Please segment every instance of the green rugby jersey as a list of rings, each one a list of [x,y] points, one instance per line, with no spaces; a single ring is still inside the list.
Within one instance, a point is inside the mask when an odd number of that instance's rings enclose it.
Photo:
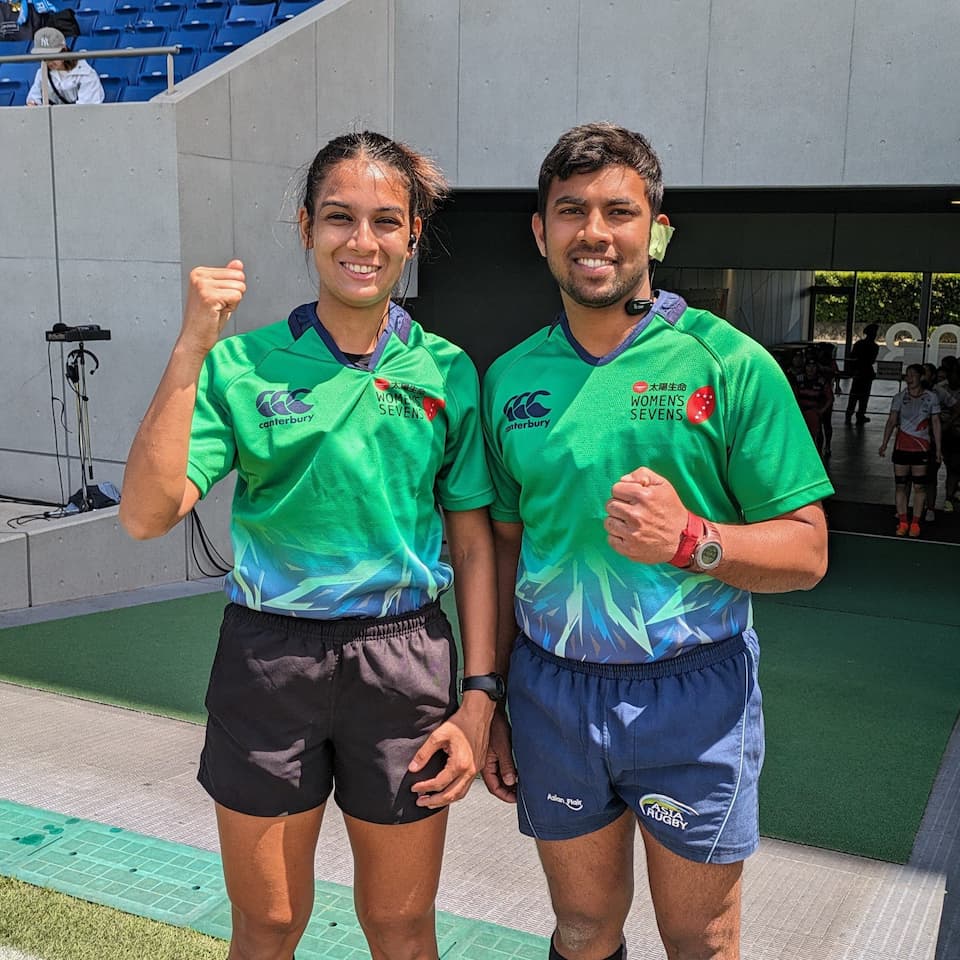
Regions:
[[[315,303],[295,309],[288,320],[220,341],[207,357],[199,381],[187,473],[203,495],[235,467],[238,475],[232,510],[233,571],[227,576],[226,591],[232,601],[257,610],[312,618],[377,617],[417,610],[451,585],[452,567],[441,561],[442,521],[438,507],[455,511],[485,507],[494,497],[484,456],[479,415],[479,385],[474,365],[461,349],[421,328],[395,303],[367,370],[349,361],[316,318]]]
[[[833,491],[784,374],[759,344],[708,312],[691,309],[675,294],[660,293],[652,309],[620,347],[604,358],[592,358],[573,338],[564,315],[499,358],[483,380],[483,420],[496,496],[491,511],[494,519],[525,524],[514,600],[518,622],[528,637],[559,656],[597,662],[643,662],[676,656],[695,645],[722,640],[753,625],[750,594],[705,575],[679,570],[667,564],[645,565],[627,559],[609,547],[603,524],[613,483],[642,465],[669,479],[690,511],[719,523],[753,522],[772,518],[830,495]]]

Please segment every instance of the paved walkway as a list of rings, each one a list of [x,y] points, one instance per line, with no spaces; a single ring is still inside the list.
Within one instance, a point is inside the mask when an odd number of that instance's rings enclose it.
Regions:
[[[960,956],[960,911],[950,898],[941,918],[945,888],[960,885],[960,736],[955,732],[928,807],[910,864],[900,866],[767,839],[744,869],[743,960],[958,960]],[[0,683],[0,797],[214,851],[217,843],[211,803],[195,781],[202,730],[196,725]],[[514,810],[489,796],[480,783],[452,810],[438,908],[547,937],[552,926],[545,886],[533,844],[517,834]],[[626,930],[632,960],[663,960],[646,889],[642,843],[636,850],[637,897]],[[317,852],[317,877],[336,883],[351,884],[351,861],[342,820],[332,804]],[[81,612],[76,604],[62,605],[60,616]],[[138,599],[159,599],[145,591],[138,591]],[[0,627],[8,624],[13,616],[0,614]],[[854,815],[869,816],[869,804]]]

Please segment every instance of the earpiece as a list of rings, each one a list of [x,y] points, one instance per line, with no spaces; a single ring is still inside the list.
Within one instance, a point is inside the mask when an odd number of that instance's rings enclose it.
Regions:
[[[408,251],[411,253],[415,252],[418,244],[418,239],[416,235],[411,233],[410,238],[408,244]]]

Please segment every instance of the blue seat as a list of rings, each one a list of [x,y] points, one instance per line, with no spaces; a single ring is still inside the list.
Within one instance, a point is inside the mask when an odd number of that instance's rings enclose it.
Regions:
[[[81,6],[81,0],[58,0],[57,4],[58,10],[71,9],[75,11]]]
[[[0,88],[0,106],[8,106],[13,105],[15,91],[11,89],[4,89]]]
[[[136,43],[148,46],[161,46],[165,44],[167,32],[166,28],[160,25],[135,23],[132,28],[133,35]]]
[[[76,17],[81,35],[89,35],[95,26],[101,13],[100,9],[87,6],[84,6],[75,12]]]
[[[103,23],[105,19],[114,15],[104,14],[100,18],[90,34],[90,36],[105,36],[110,34],[114,34],[118,36],[125,31],[127,24],[123,22],[118,23],[115,21],[111,23]]]
[[[27,93],[28,93],[32,82],[27,82],[17,79],[0,78],[0,94],[9,95],[10,99],[10,105],[19,106],[25,105]]]
[[[198,55],[195,66],[195,71],[198,71],[217,62],[229,53],[229,50],[213,50],[202,52]]]
[[[220,27],[214,37],[214,41],[211,48],[226,44],[236,47],[241,46],[265,32],[265,26],[256,22],[248,22],[244,23],[236,22]]]
[[[204,50],[208,49],[216,28],[214,24],[203,21],[189,21],[181,23],[178,29],[168,32],[167,44],[195,47]]]
[[[0,43],[0,56],[6,56],[21,55],[30,52],[32,45],[32,40],[5,40]]]
[[[116,76],[101,76],[100,81],[104,91],[104,103],[115,103],[119,101],[123,90],[127,84],[123,78]]]
[[[24,82],[29,86],[33,81],[39,66],[39,62],[22,62],[20,63],[10,63],[0,64],[0,79]]]
[[[96,34],[89,36],[83,36],[76,38],[74,49],[78,51],[91,51],[113,49],[117,48],[121,34],[118,32],[109,32],[102,34]]]
[[[121,102],[141,102],[149,100],[159,92],[162,92],[148,83],[143,85],[127,85],[123,90],[121,94]],[[165,79],[161,89],[166,89]]]
[[[136,57],[103,58],[90,59],[89,63],[96,71],[103,82],[105,77],[115,77],[127,84],[135,83],[139,75],[141,59]]]
[[[145,93],[144,99],[148,99],[157,94],[166,92],[167,88],[167,78],[165,69],[162,75],[150,74],[145,74],[141,73],[137,86]]]
[[[234,4],[229,9],[225,23],[230,24],[239,21],[253,21],[265,26],[269,24],[274,14],[274,7],[272,3],[252,6],[248,3]]]
[[[192,5],[185,11],[182,22],[193,21],[200,21],[210,23],[217,27],[221,26],[225,20],[228,7],[227,3],[214,1],[200,6]]]
[[[92,35],[105,30],[112,29],[122,31],[128,28],[140,14],[133,13],[101,13],[94,28],[91,31]]]
[[[135,30],[147,26],[159,26],[169,31],[178,27],[183,16],[183,8],[176,4],[168,4],[162,9],[146,10],[141,13],[140,17],[133,25]]]
[[[140,68],[138,82],[142,82],[144,76],[158,76],[166,80],[167,74],[167,55],[152,55],[143,58]],[[182,53],[174,56],[174,82],[178,83],[191,74],[193,70],[196,54],[192,52],[191,54]]]
[[[317,0],[281,0],[277,7],[276,16],[279,18],[283,17],[286,18],[294,16],[315,5]]]

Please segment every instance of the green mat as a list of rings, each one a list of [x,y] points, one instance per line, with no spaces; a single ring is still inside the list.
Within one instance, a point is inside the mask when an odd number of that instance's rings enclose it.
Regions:
[[[897,862],[907,860],[933,780],[960,706],[960,633],[954,592],[946,587],[944,572],[955,567],[957,547],[832,534],[830,572],[814,591],[756,598],[756,623],[761,639],[761,673],[767,729],[767,756],[761,790],[761,830],[765,835]],[[223,603],[218,593],[38,624],[0,630],[0,679],[174,717],[202,721],[203,697]]]
[[[8,802],[0,802],[0,873],[127,912],[229,940],[232,914],[225,890],[220,859],[216,854],[97,823]],[[449,960],[540,960],[548,950],[546,938],[438,911],[436,920],[439,957]],[[323,881],[317,883],[314,910],[296,954],[306,960],[361,960],[370,955],[354,912],[351,888]]]

